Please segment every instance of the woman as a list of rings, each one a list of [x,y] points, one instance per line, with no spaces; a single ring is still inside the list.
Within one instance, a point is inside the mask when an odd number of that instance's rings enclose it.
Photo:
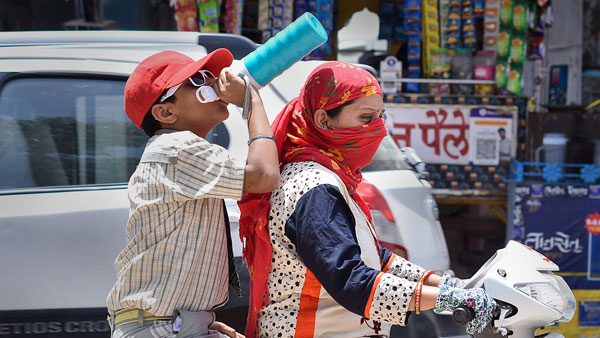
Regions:
[[[435,308],[436,312],[451,310],[459,306],[468,306],[474,309],[476,318],[469,323],[468,331],[481,330],[490,322],[495,303],[482,289],[462,290],[460,280],[447,276],[439,277],[379,246],[367,205],[355,190],[361,179],[361,168],[370,163],[382,139],[386,134],[383,118],[384,107],[382,92],[375,78],[363,69],[346,63],[334,61],[325,63],[315,69],[308,78],[298,98],[293,99],[278,116],[272,125],[281,163],[281,183],[272,194],[247,196],[241,204],[240,234],[245,242],[244,256],[249,265],[251,277],[251,295],[246,336],[275,337],[343,337],[388,336],[392,324],[405,325],[409,312]]]

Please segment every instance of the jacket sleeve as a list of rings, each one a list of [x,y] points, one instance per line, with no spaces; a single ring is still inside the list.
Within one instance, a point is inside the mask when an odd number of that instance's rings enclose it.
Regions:
[[[400,256],[390,252],[384,248],[382,249],[386,251],[390,254],[389,255],[382,252],[381,257],[390,257],[386,260],[384,260],[382,271],[389,273],[401,278],[412,280],[419,280],[426,270],[423,268],[411,262]]]
[[[394,254],[386,248],[380,245],[379,246],[380,255],[382,262],[382,266],[384,266],[384,268],[389,264],[390,260],[391,259],[392,259]],[[386,272],[385,269],[382,271]]]
[[[356,238],[354,216],[338,188],[332,185],[320,185],[305,193],[299,200],[293,213],[286,223],[285,230],[286,235],[296,247],[299,256],[331,296],[341,305],[352,312],[370,319],[385,321],[395,324],[405,325],[408,308],[417,280],[403,278],[367,266],[360,257],[360,248]],[[408,263],[402,266],[408,276],[417,275],[413,270],[415,266]],[[389,255],[388,261],[392,259],[394,255]]]

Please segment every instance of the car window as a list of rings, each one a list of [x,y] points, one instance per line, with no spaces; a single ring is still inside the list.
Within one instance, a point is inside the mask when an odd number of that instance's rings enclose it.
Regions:
[[[12,78],[5,82],[0,93],[0,129],[5,134],[0,145],[0,188],[12,188],[119,183],[127,182],[140,157],[148,137],[128,120],[123,107],[124,79],[102,79],[94,78],[46,76],[34,77],[29,76]]]
[[[363,172],[391,170],[401,170],[412,169],[406,160],[404,154],[400,150],[391,137],[387,136],[382,141],[371,163],[362,169]]]
[[[229,148],[230,141],[230,137],[227,128],[223,122],[221,122],[207,133],[206,139],[208,142],[220,145],[224,148]]]

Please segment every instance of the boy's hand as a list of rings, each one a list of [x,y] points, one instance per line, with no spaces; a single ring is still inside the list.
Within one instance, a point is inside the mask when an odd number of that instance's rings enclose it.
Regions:
[[[232,338],[245,338],[245,336],[240,333],[236,332],[235,329],[232,328],[225,324],[221,322],[215,321],[209,328],[213,330],[215,330]]]
[[[231,68],[224,68],[217,78],[212,87],[221,100],[227,103],[232,103],[243,108],[245,94],[246,90],[245,81],[231,70]]]

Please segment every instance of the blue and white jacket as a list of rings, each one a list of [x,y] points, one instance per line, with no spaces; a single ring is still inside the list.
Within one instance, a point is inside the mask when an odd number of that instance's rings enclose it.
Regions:
[[[407,319],[408,307],[418,281],[425,270],[377,245],[375,231],[358,205],[350,196],[344,184],[336,174],[318,163],[309,161],[286,164],[282,172],[280,185],[270,197],[269,230],[273,251],[271,268],[268,281],[269,304],[262,308],[258,316],[258,337],[341,337],[388,336],[392,324],[404,325]]]

